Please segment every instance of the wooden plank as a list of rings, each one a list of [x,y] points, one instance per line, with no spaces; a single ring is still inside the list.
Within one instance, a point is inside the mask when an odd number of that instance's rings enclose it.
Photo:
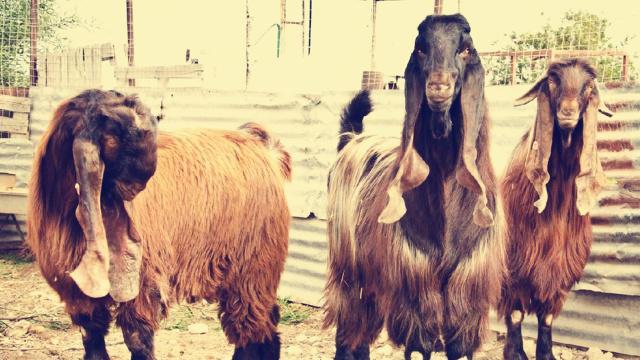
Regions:
[[[27,189],[13,189],[9,191],[0,191],[0,213],[21,215],[25,215],[27,211]]]
[[[31,105],[31,101],[29,98],[9,96],[7,95],[0,95],[0,109],[15,112],[30,112]]]
[[[114,72],[116,77],[119,81],[126,79],[166,79],[177,78],[196,79],[201,78],[204,71],[204,66],[200,64],[192,64],[190,65],[160,66],[148,67],[116,67]]]

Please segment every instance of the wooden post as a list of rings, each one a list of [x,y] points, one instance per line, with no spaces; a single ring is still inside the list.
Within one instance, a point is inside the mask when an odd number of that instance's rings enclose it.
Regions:
[[[434,14],[439,15],[441,15],[443,11],[443,0],[434,0]]]
[[[38,0],[31,0],[30,19],[30,78],[31,86],[37,86],[38,82],[37,54],[38,27]]]
[[[622,58],[622,80],[626,82],[629,81],[629,69],[628,71],[629,64],[628,55],[626,54],[624,54]]]
[[[516,82],[517,56],[514,54],[510,56],[510,81],[511,85],[515,85]]]
[[[128,64],[129,67],[133,67],[135,64],[134,32],[133,23],[133,9],[132,0],[126,0],[126,5],[127,27],[127,36],[128,46],[127,50]],[[135,79],[128,79],[129,86],[135,86]]]
[[[375,61],[375,56],[376,34],[376,24],[377,8],[377,4],[378,0],[372,0],[372,6],[371,25],[372,29],[371,48],[371,55],[370,53],[371,58],[370,63],[370,71],[374,71],[376,66]]]

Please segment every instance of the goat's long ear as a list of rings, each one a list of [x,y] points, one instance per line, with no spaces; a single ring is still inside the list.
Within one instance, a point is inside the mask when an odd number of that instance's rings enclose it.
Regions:
[[[485,122],[485,115],[486,106],[484,96],[484,70],[475,52],[468,63],[464,74],[461,92],[461,103],[463,118],[463,147],[461,157],[462,163],[456,173],[456,179],[461,185],[477,194],[478,198],[474,209],[473,218],[475,225],[486,227],[493,224],[493,215],[487,205],[487,197],[485,185],[482,180],[477,166],[478,144],[478,138],[481,128]]]
[[[546,83],[547,79],[546,74],[544,76],[537,80],[535,84],[523,95],[515,100],[514,106],[521,106],[527,104],[536,98],[542,85]]]
[[[106,232],[103,222],[101,203],[101,195],[103,178],[105,167],[101,159],[99,146],[86,137],[79,137],[74,139],[72,148],[77,182],[76,188],[79,197],[76,212],[76,217],[82,229],[86,243],[86,249],[77,267],[69,274],[85,295],[95,298],[106,296],[109,292],[111,287],[108,275],[110,258]]]
[[[387,192],[388,196],[388,202],[378,218],[379,222],[388,224],[396,222],[407,212],[403,197],[403,193],[416,187],[425,181],[429,173],[429,167],[416,151],[413,145],[415,128],[422,104],[425,99],[426,78],[421,65],[421,59],[424,55],[416,48],[412,54],[405,70],[405,115],[401,146],[398,153],[398,160],[394,168]]]
[[[587,215],[596,202],[598,193],[600,192],[606,181],[605,175],[597,153],[597,115],[601,107],[601,101],[597,86],[592,93],[583,117],[583,146],[580,158],[580,174],[576,177],[577,199],[577,207],[580,215]]]
[[[539,196],[538,200],[534,204],[538,211],[538,213],[542,213],[545,209],[548,197],[546,186],[550,178],[548,170],[548,164],[551,152],[553,133],[553,119],[546,82],[540,82],[533,87],[539,91],[532,97],[537,99],[537,113],[535,123],[529,132],[528,141],[528,152],[525,164],[526,177],[530,180]]]

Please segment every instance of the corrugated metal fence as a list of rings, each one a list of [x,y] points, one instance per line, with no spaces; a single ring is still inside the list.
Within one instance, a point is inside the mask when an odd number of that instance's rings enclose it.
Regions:
[[[290,251],[281,287],[281,294],[312,305],[320,305],[326,267],[326,173],[335,156],[338,117],[342,107],[353,95],[348,93],[313,95],[269,93],[221,92],[183,89],[174,91],[157,92],[140,90],[142,97],[156,113],[162,111],[164,118],[160,126],[164,131],[184,127],[234,128],[247,121],[263,122],[282,141],[294,158],[294,180],[287,190],[294,219],[290,237]],[[640,92],[637,87],[604,90],[603,98],[617,113],[613,119],[600,118],[599,146],[602,160],[610,181],[592,215],[596,241],[583,279],[571,296],[560,319],[556,323],[555,341],[584,346],[597,346],[603,349],[640,356],[640,237]],[[532,122],[535,111],[535,104],[513,109],[513,99],[525,91],[525,86],[487,88],[487,94],[493,119],[491,152],[498,175],[502,172],[516,143]],[[67,89],[35,89],[31,90],[32,107],[31,118],[31,141],[9,139],[0,141],[0,170],[18,173],[18,186],[25,186],[29,171],[33,147],[44,131],[53,108],[63,99],[75,94]],[[403,115],[403,97],[401,92],[376,92],[374,96],[375,110],[365,121],[365,132],[384,134],[399,134]],[[535,335],[535,323],[525,322],[525,334]],[[0,241],[16,234],[0,232]],[[503,330],[502,324],[494,323],[496,330]]]

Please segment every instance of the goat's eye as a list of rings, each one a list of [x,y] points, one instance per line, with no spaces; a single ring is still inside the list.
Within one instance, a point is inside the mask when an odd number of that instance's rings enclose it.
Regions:
[[[425,53],[422,51],[418,49],[417,48],[416,53],[417,55],[419,60],[424,61],[426,57]]]

